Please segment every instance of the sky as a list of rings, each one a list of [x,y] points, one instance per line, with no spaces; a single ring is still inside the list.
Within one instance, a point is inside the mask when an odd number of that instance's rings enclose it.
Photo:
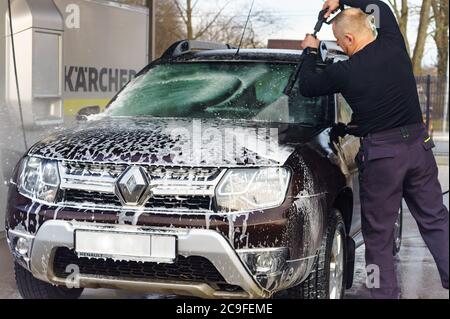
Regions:
[[[312,33],[314,27],[317,21],[318,12],[322,9],[323,0],[255,0],[254,10],[267,10],[275,17],[280,19],[280,26],[274,30],[269,30],[262,28],[257,30],[261,38],[265,40],[270,39],[303,39],[306,33]],[[433,39],[429,36],[425,50],[424,65],[431,65],[436,63],[436,57],[437,53]],[[232,0],[228,10],[235,12],[242,12],[243,17],[247,15],[252,0]],[[410,18],[409,31],[409,38],[412,45],[414,44],[418,26],[418,14]],[[205,10],[210,10],[224,4],[224,0],[218,1],[202,0],[197,4]],[[321,33],[319,34],[319,38],[326,40],[334,39],[330,26],[324,26]],[[422,0],[410,0],[410,3],[421,4]]]

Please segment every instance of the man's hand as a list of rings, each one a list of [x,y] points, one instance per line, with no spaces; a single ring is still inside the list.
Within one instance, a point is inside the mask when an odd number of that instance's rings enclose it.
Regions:
[[[331,130],[330,133],[330,141],[333,143],[337,143],[339,142],[339,138],[341,138],[345,137],[348,133],[348,126],[342,123],[338,123],[333,125]]]
[[[309,34],[307,34],[307,35],[303,41],[302,40],[301,48],[304,50],[309,47],[309,48],[313,48],[318,49],[320,45],[320,40]]]
[[[340,5],[340,1],[338,0],[326,0],[323,6],[323,9],[328,9],[328,11],[325,15],[325,18],[329,18],[333,13],[334,12],[339,9]]]

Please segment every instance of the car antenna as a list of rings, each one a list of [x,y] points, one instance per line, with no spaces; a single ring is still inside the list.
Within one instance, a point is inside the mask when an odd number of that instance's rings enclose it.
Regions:
[[[250,18],[253,8],[255,0],[253,0],[249,11],[245,25],[243,31],[239,45],[239,46],[235,55],[235,57],[239,55],[241,47],[242,47],[243,41],[245,34]]]

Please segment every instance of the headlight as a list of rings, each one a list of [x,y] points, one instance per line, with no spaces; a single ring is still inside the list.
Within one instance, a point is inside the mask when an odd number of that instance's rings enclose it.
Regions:
[[[219,184],[216,191],[216,199],[219,209],[227,211],[247,211],[265,209],[280,206],[285,199],[287,190],[289,183],[291,174],[289,169],[278,167],[272,168],[231,169],[227,172]]]
[[[315,258],[309,258],[289,259],[289,249],[286,247],[278,247],[274,248],[244,249],[236,250],[242,262],[245,264],[255,280],[265,289],[271,291],[283,290],[290,287],[304,279],[312,268],[315,262]]]
[[[278,274],[282,271],[285,266],[288,255],[288,248],[269,248],[267,249],[242,249],[237,251],[241,259],[247,266],[253,275],[271,275]]]
[[[27,157],[22,162],[19,174],[18,187],[20,193],[28,197],[48,202],[54,202],[60,185],[60,180],[57,162],[33,157]]]

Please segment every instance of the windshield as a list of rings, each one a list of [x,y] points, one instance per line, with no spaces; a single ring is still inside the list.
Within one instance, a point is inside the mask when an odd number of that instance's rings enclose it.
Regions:
[[[325,112],[322,99],[308,99],[301,97],[295,87],[292,94],[288,97],[283,93],[296,66],[292,64],[249,62],[188,62],[157,65],[144,74],[133,80],[110,104],[105,112],[110,116],[144,116],[174,118],[198,118],[203,119],[212,118],[287,123],[309,123],[313,125],[318,125],[322,122]]]

